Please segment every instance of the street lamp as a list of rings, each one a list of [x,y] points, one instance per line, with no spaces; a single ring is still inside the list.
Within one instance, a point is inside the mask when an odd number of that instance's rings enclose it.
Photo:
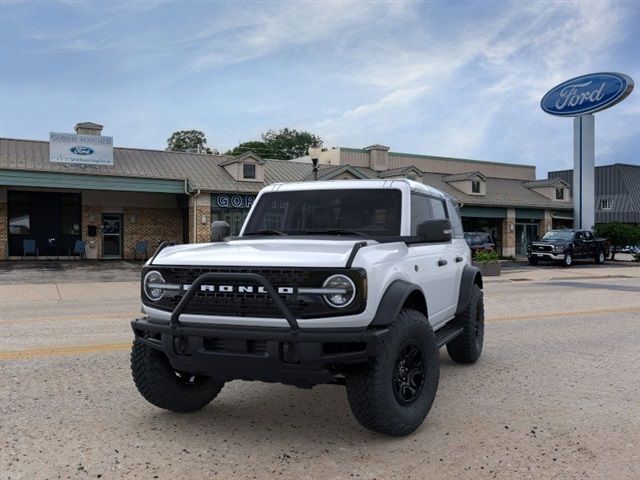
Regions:
[[[318,167],[319,157],[322,150],[320,146],[316,142],[309,147],[308,152],[312,162],[313,167],[314,181],[317,181]]]

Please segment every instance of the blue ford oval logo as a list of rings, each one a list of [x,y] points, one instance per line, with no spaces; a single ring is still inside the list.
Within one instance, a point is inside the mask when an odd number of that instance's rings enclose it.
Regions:
[[[634,81],[626,75],[618,73],[606,73],[597,73],[580,76],[564,82],[547,92],[541,100],[541,109],[550,114],[560,116],[576,116],[596,112],[612,106],[621,101],[633,91]]]
[[[70,151],[74,154],[79,155],[90,155],[94,153],[95,151],[91,147],[83,146],[75,146],[71,148],[70,147]]]

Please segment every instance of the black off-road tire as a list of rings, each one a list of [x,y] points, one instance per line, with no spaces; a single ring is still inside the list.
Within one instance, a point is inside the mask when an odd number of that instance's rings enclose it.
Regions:
[[[354,416],[362,426],[379,433],[395,436],[402,436],[410,434],[422,424],[434,401],[439,381],[439,362],[437,342],[433,330],[424,314],[412,309],[403,309],[391,326],[381,354],[366,364],[353,369],[346,375],[346,386],[349,403]],[[418,358],[422,363],[422,375],[416,374],[420,369]],[[407,355],[413,360],[405,362]]]
[[[176,412],[187,413],[202,409],[216,397],[224,386],[224,382],[216,381],[209,377],[194,375],[176,371],[170,364],[165,354],[137,340],[133,342],[131,357],[131,368],[134,381],[138,390],[146,400],[157,407]]]
[[[598,250],[596,253],[595,258],[595,260],[594,258],[596,264],[604,264],[606,260],[606,254],[604,250]]]
[[[562,266],[566,268],[569,268],[573,263],[573,257],[571,253],[566,253],[564,258],[561,262]]]
[[[528,257],[528,260],[529,264],[533,266],[538,265],[539,261],[538,258],[534,257]]]
[[[469,304],[463,312],[456,316],[454,322],[463,328],[463,333],[450,342],[446,345],[449,356],[456,362],[469,364],[476,362],[482,353],[484,334],[484,314],[483,293],[481,288],[477,284],[473,284]]]

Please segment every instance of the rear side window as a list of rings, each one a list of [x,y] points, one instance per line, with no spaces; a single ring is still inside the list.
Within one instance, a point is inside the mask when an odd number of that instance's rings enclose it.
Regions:
[[[425,221],[433,218],[431,207],[430,198],[426,196],[417,194],[411,194],[411,235],[417,235],[417,226]]]
[[[449,200],[447,204],[449,212],[450,221],[451,221],[453,237],[456,238],[463,238],[463,227],[460,214],[459,205],[455,202]]]
[[[448,217],[445,205],[443,200],[433,198],[429,198],[431,205],[432,212],[433,216],[432,218],[437,219],[447,219]]]

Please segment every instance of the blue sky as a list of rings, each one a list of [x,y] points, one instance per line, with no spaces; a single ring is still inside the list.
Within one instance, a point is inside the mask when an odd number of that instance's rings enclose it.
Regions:
[[[105,125],[103,134],[113,136],[116,146],[165,149],[168,136],[175,130],[196,128],[205,131],[209,145],[223,151],[242,141],[257,139],[262,132],[287,126],[311,131],[325,139],[325,146],[363,147],[377,142],[396,151],[537,165],[539,173],[572,166],[572,120],[549,116],[539,109],[539,100],[548,89],[566,79],[589,72],[620,71],[640,82],[640,1],[599,2],[231,2],[21,2],[1,0],[0,136],[47,140],[49,131],[71,131],[77,121],[92,121]],[[596,164],[640,163],[640,86],[628,99],[596,116]]]

